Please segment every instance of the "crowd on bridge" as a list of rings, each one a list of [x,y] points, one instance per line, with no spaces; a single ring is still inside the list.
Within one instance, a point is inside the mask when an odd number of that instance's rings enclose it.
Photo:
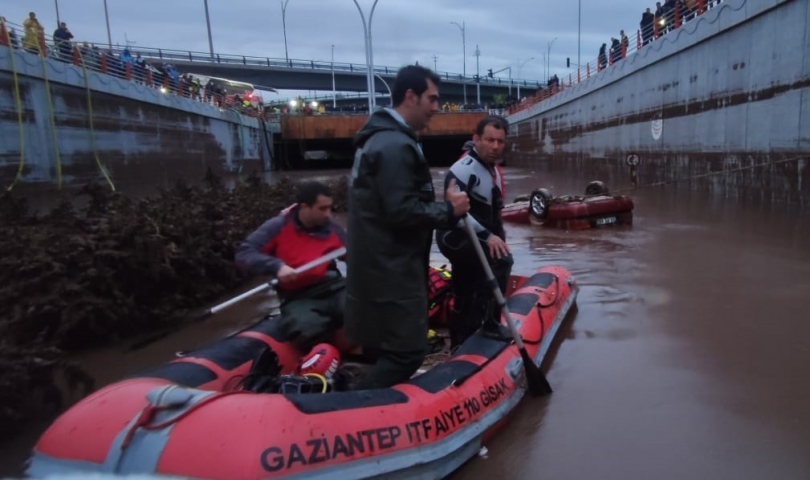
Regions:
[[[649,7],[642,14],[636,41],[636,47],[640,48],[654,41],[719,4],[723,0],[666,0],[662,2],[656,2],[656,9],[653,13]],[[626,57],[630,48],[630,40],[624,30],[620,30],[618,37],[611,37],[611,43],[609,47],[606,43],[602,44],[599,50],[597,60],[597,72]]]
[[[181,73],[173,64],[155,59],[144,59],[138,52],[133,56],[128,46],[121,49],[110,45],[104,50],[87,41],[77,42],[65,22],[60,22],[54,32],[50,43],[46,40],[45,30],[33,11],[23,22],[21,40],[13,24],[0,15],[0,45],[21,48],[36,54],[129,80],[158,89],[163,92],[175,94],[223,108],[230,108],[246,114],[268,118],[274,115],[298,111],[305,114],[368,113],[368,103],[361,102],[333,107],[327,103],[313,107],[306,101],[291,109],[286,105],[264,105],[261,98],[251,92],[214,79],[203,81],[189,73]],[[656,40],[721,3],[723,0],[666,0],[657,2],[655,13],[648,8],[643,12],[634,44],[637,49]],[[532,96],[519,98],[512,97],[498,101],[496,106],[488,105],[462,104],[446,102],[440,109],[444,112],[477,111],[504,108],[512,112],[526,108],[555,94],[567,86],[556,74],[549,77],[546,87],[539,90]],[[595,64],[595,71],[598,72],[625,58],[631,47],[631,40],[623,29],[617,37],[612,37],[610,45],[602,43]],[[577,82],[591,75],[589,63],[577,69]],[[573,77],[569,75],[568,86],[573,85]]]
[[[258,116],[266,113],[260,98],[254,96],[249,92],[229,89],[227,85],[213,79],[208,79],[204,82],[188,73],[181,73],[172,63],[144,59],[138,52],[133,56],[128,46],[121,49],[110,46],[106,50],[86,41],[74,41],[74,35],[69,29],[66,22],[60,22],[54,31],[50,43],[46,37],[45,30],[34,12],[30,12],[20,27],[9,22],[0,15],[0,46],[19,48],[44,57],[76,65],[86,69],[97,71],[159,89],[161,92],[175,94],[216,106],[236,109],[241,113]],[[22,40],[16,31],[19,28],[22,32]]]
[[[685,23],[692,20],[720,4],[724,0],[665,0],[657,2],[655,12],[648,8],[643,12],[635,40],[628,37],[624,30],[620,30],[617,37],[611,37],[610,44],[604,43],[600,46],[595,64],[595,74],[626,58],[633,45],[638,49],[657,40],[668,33],[679,28]],[[546,88],[539,90],[532,98],[525,98],[509,107],[512,113],[528,107],[550,97],[567,87],[573,85],[575,77],[577,83],[591,75],[591,62],[577,68],[576,77],[570,75],[567,84],[554,76],[550,79]]]

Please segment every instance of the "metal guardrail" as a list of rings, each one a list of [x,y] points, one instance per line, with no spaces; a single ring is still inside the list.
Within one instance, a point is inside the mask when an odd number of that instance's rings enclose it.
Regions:
[[[274,68],[285,68],[302,70],[331,72],[334,64],[334,72],[364,73],[368,71],[366,65],[340,62],[328,62],[313,60],[289,59],[215,53],[213,57],[208,53],[146,47],[130,48],[133,55],[138,54],[145,58],[160,59],[164,61],[176,61],[233,65],[256,66]],[[437,71],[441,79],[463,82],[466,78],[467,84],[474,84],[476,76]],[[481,76],[480,81],[482,85],[489,85],[508,86],[510,82],[506,79]],[[511,85],[534,88],[540,86],[541,82],[537,80],[519,79],[511,79]],[[395,75],[400,67],[376,66],[372,69],[375,74],[386,75]],[[110,50],[116,52],[121,51],[122,47],[114,47]]]

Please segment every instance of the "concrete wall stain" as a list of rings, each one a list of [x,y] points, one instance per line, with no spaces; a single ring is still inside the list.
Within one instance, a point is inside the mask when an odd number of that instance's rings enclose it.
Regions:
[[[46,66],[52,101],[48,103],[40,58],[22,51],[14,50],[23,110],[22,128],[25,140],[25,163],[22,177],[13,190],[20,192],[50,192],[56,189],[56,156],[50,124],[52,110],[61,163],[63,188],[75,188],[91,181],[105,181],[96,163],[96,155],[110,173],[117,189],[167,186],[180,178],[193,181],[202,178],[208,168],[218,173],[236,170],[241,163],[260,170],[270,165],[264,135],[257,120],[173,95],[160,94],[156,89],[93,72],[88,74],[93,123],[91,132],[88,99],[83,72],[69,64],[47,60]],[[20,161],[19,121],[14,98],[15,86],[8,49],[0,46],[0,183],[4,188],[14,181]]]

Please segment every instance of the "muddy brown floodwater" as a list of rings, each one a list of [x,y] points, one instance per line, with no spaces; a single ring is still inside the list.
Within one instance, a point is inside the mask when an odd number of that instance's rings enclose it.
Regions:
[[[515,274],[528,274],[543,265],[561,265],[572,271],[580,285],[578,314],[561,332],[562,339],[548,375],[555,392],[541,399],[525,398],[506,425],[487,445],[488,457],[476,457],[451,476],[455,479],[527,478],[628,480],[636,478],[675,479],[810,479],[810,219],[799,214],[697,194],[685,188],[655,187],[631,191],[636,206],[633,226],[573,232],[526,226],[509,226],[508,239],[516,258]],[[273,303],[267,294],[225,311],[209,321],[188,328],[134,353],[118,347],[86,353],[78,358],[101,386],[172,358],[175,351],[195,347],[253,321]],[[507,199],[544,185],[557,194],[583,194],[588,178],[507,167]],[[0,475],[14,473],[43,427],[35,425],[0,456]],[[433,260],[440,263],[443,257],[434,250]],[[442,173],[434,171],[438,186]]]

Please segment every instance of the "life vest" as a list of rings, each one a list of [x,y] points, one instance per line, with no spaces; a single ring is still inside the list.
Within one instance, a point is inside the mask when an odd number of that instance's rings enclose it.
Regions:
[[[442,325],[446,323],[448,315],[453,303],[452,288],[452,276],[451,271],[445,268],[429,266],[428,281],[429,321],[434,325]]]

